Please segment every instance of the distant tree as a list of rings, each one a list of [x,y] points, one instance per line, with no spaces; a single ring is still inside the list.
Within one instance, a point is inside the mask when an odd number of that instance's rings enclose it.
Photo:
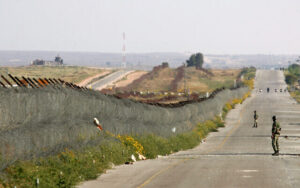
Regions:
[[[298,76],[300,76],[300,65],[296,64],[293,64],[288,67],[288,71],[292,74]]]
[[[291,74],[287,74],[285,77],[285,79],[286,83],[291,85],[295,83],[297,80],[298,79],[296,75]]]
[[[256,68],[252,66],[250,67],[244,67],[240,73],[238,77],[241,77],[243,74],[244,79],[249,80],[254,78],[255,76]]]
[[[197,54],[192,54],[188,60],[186,62],[188,67],[194,66],[198,68],[202,68],[204,62],[203,58],[203,54],[201,53],[195,53]]]
[[[168,68],[169,66],[168,62],[163,62],[162,65],[163,68]]]

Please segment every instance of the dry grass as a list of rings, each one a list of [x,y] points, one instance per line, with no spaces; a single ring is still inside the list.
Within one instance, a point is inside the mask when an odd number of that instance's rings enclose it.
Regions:
[[[237,69],[232,69],[222,70],[214,69],[213,71],[212,69],[212,73],[216,76],[214,78],[217,80],[221,78],[234,79],[238,76],[241,70]]]
[[[299,103],[300,103],[300,92],[298,91],[289,91],[291,96]]]
[[[149,78],[142,81],[138,84],[133,87],[133,90],[142,91],[168,91],[170,88],[171,83],[175,77],[176,75],[176,71],[173,69],[168,68],[164,68],[157,72],[155,72],[155,74]]]
[[[225,87],[229,87],[233,86],[234,81],[237,77],[241,70],[236,70],[232,69],[226,70],[211,70],[213,76],[209,75],[201,70],[197,70],[193,67],[185,68],[186,80],[187,88],[192,92],[203,92],[212,91],[218,88]],[[175,69],[165,68],[155,73],[155,75],[144,80],[138,84],[134,86],[133,90],[140,91],[170,91],[172,81],[175,77],[177,73]],[[184,79],[181,79],[178,83],[177,92],[184,92]]]
[[[23,76],[27,77],[44,78],[60,78],[64,80],[69,82],[78,83],[88,78],[104,72],[104,70],[102,69],[96,69],[84,67],[74,66],[63,66],[59,67],[51,66],[26,66],[22,67],[0,67],[0,74],[4,75],[4,77],[8,73],[12,74],[12,75],[20,77]]]
[[[190,68],[186,68],[186,79],[187,89],[188,87],[191,92],[201,92],[212,91],[218,88],[223,87],[229,87],[233,85],[234,81],[237,77],[240,72],[240,70],[219,70],[215,69],[210,71],[213,73],[213,76],[207,74],[199,70],[194,69],[193,67],[188,67]],[[179,91],[184,90],[184,82],[182,79],[179,83],[179,88],[178,86]]]

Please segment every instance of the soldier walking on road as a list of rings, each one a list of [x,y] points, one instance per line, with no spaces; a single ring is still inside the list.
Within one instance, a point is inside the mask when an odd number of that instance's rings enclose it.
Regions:
[[[253,127],[257,128],[257,122],[258,116],[256,112],[256,109],[254,112],[254,123]]]
[[[272,155],[277,156],[279,155],[279,145],[278,141],[280,134],[281,128],[279,123],[277,122],[276,121],[276,116],[273,116],[272,119],[273,119],[272,132],[272,137],[271,135],[272,141],[272,145],[274,152]]]

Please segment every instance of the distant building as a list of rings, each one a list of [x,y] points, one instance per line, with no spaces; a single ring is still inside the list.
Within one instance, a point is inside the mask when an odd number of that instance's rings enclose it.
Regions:
[[[31,65],[37,65],[52,66],[58,66],[63,65],[63,59],[58,55],[57,55],[54,60],[55,61],[48,61],[40,59],[37,59],[31,62]]]

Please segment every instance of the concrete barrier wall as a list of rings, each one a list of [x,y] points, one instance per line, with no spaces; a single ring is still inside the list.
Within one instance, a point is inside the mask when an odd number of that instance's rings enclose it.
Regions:
[[[0,150],[3,158],[30,158],[60,151],[66,147],[71,148],[98,143],[103,139],[103,134],[101,134],[93,123],[94,116],[98,118],[104,129],[116,134],[141,134],[152,133],[166,137],[177,133],[181,133],[192,129],[196,123],[210,119],[216,115],[220,114],[225,103],[234,98],[240,98],[249,90],[246,88],[241,88],[234,90],[224,90],[217,94],[214,98],[198,103],[188,104],[182,107],[176,108],[166,108],[134,102],[129,100],[122,100],[100,94],[99,92],[91,91],[82,92],[70,89],[63,88],[57,89],[50,88],[38,89],[20,89],[0,89]],[[176,133],[170,131],[175,127]]]

